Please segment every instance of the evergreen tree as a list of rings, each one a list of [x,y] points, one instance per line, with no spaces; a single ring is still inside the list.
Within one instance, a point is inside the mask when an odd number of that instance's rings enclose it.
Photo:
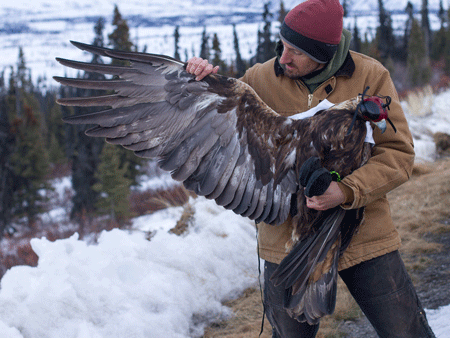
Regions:
[[[62,111],[61,106],[55,103],[55,97],[52,95],[53,100],[52,101],[54,104],[49,108],[47,122],[48,128],[46,144],[47,142],[47,149],[49,149],[49,158],[51,163],[64,163],[67,159],[64,152],[64,140],[65,142],[64,128],[62,120]]]
[[[354,22],[354,26],[352,39],[351,44],[351,49],[357,52],[361,52],[362,48],[362,44],[358,27],[357,22],[357,18],[355,15]]]
[[[448,33],[445,27],[441,27],[434,35],[430,55],[431,59],[438,61],[439,60],[446,55],[446,51],[448,50],[448,46],[447,48],[448,43],[447,39],[448,37]]]
[[[407,17],[407,19],[405,23],[405,27],[403,45],[403,49],[407,51],[408,46],[409,38],[411,34],[412,23],[414,19],[414,10],[413,5],[409,0],[405,9],[405,10]]]
[[[394,54],[395,39],[393,34],[392,21],[390,14],[386,11],[384,7],[383,0],[378,0],[379,8],[379,26],[377,30],[376,38],[377,44],[377,49],[379,50],[381,59],[380,61],[384,61]]]
[[[179,41],[180,37],[179,30],[179,26],[177,26],[175,27],[174,36],[174,58],[180,60],[179,47]]]
[[[441,25],[441,29],[444,26],[447,18],[443,5],[443,1],[441,0],[439,2],[439,7],[438,16],[440,20]]]
[[[206,31],[206,27],[205,26],[202,33],[201,42],[201,46],[200,53],[199,57],[205,59],[209,60],[210,58],[210,57],[209,36]]]
[[[21,118],[14,119],[13,124],[13,128],[15,136],[15,141],[14,151],[11,157],[11,165],[14,181],[12,198],[13,206],[13,211],[16,216],[26,216],[30,224],[33,222],[35,217],[41,210],[39,203],[43,200],[42,195],[38,192],[42,189],[49,189],[50,187],[46,181],[46,177],[48,173],[48,157],[40,131],[38,118],[29,105],[23,103],[24,111]]]
[[[105,19],[101,16],[97,21],[94,27],[94,36],[93,45],[101,47],[105,46],[105,43],[103,34],[105,27]],[[93,62],[99,64],[99,63],[103,63],[103,61],[99,55],[93,55]],[[118,16],[120,16],[120,13],[118,13]]]
[[[262,15],[264,24],[263,30],[258,32],[258,42],[257,49],[254,61],[256,63],[262,63],[266,61],[275,56],[275,47],[276,43],[271,39],[271,21],[272,15],[269,10],[270,2],[269,2],[264,5],[264,10]]]
[[[130,39],[129,28],[127,21],[123,19],[117,5],[115,5],[112,24],[115,27],[113,32],[108,35],[109,40],[109,44],[111,45],[113,49],[117,50],[126,51],[132,51],[133,44]]]
[[[431,69],[428,57],[426,51],[426,44],[423,33],[421,29],[420,25],[416,19],[414,19],[412,24],[411,35],[409,40],[407,64],[408,76],[411,86],[419,86],[423,85],[428,82],[431,76]]]
[[[222,59],[222,54],[220,46],[220,42],[217,33],[214,33],[212,43],[212,50],[214,54],[212,61],[212,64],[216,66],[218,65],[220,68],[222,73],[226,73],[227,69],[227,67],[225,63]]]
[[[122,17],[116,4],[114,11],[113,27],[115,27],[112,33],[108,35],[109,43],[114,49],[124,51],[131,51],[133,47],[133,44],[130,39],[129,27],[126,20],[122,18]],[[123,148],[118,148],[117,150],[120,155],[121,167],[125,167],[125,163],[129,163],[126,165],[127,169],[126,177],[131,180],[133,185],[137,185],[137,177],[140,173],[139,169],[145,161],[143,159],[138,157],[132,152]],[[113,65],[126,65],[127,62],[120,60],[113,59],[111,63]]]
[[[6,166],[4,171],[5,177],[2,184],[3,193],[9,193],[5,197],[11,201],[2,206],[7,215],[6,219],[13,215],[16,217],[25,216],[31,225],[40,209],[40,203],[43,199],[40,189],[50,189],[45,179],[48,172],[48,158],[43,133],[46,128],[42,126],[43,120],[38,99],[39,94],[33,92],[33,87],[30,76],[30,72],[26,65],[23,51],[20,47],[17,66],[17,70],[11,72],[11,76],[9,81],[10,87],[3,103],[3,122],[5,127],[10,127],[3,141],[6,147],[5,152],[6,158],[2,161]],[[5,210],[5,206],[10,209]]]
[[[124,224],[130,217],[129,203],[128,199],[130,190],[130,185],[131,181],[126,177],[127,167],[126,169],[127,162],[124,167],[120,167],[120,159],[119,154],[117,151],[118,147],[107,143],[103,148],[101,156],[101,161],[96,176],[98,183],[94,184],[94,189],[101,194],[97,204],[99,211],[109,214],[111,220]]]
[[[280,8],[278,14],[278,20],[280,23],[281,25],[284,21],[284,17],[285,18],[288,12],[285,8],[284,1],[282,0],[280,2]]]
[[[68,125],[67,135],[72,144],[67,151],[71,154],[72,166],[72,185],[75,193],[72,200],[73,205],[71,216],[81,222],[82,215],[93,215],[96,203],[99,197],[99,193],[92,188],[97,181],[95,174],[100,161],[100,156],[104,143],[103,139],[87,137],[84,132],[88,126],[84,125]],[[104,23],[102,18],[97,21],[97,23],[94,28],[95,36],[93,44],[102,48],[104,42],[103,35]],[[70,89],[68,96],[96,96],[106,94],[102,91],[89,89]],[[63,110],[64,117],[66,113],[78,115],[91,113],[97,110],[96,108],[88,107],[74,107],[70,110]],[[106,76],[96,73],[91,73],[85,72],[82,76],[87,79],[94,80],[104,80]],[[103,63],[103,59],[94,54],[91,62],[100,64]]]
[[[342,6],[343,8],[344,13],[344,17],[348,17],[349,7],[349,1],[347,0],[343,0]]]
[[[426,50],[425,51],[428,58],[429,56],[430,46],[431,38],[430,40],[431,35],[431,31],[429,19],[428,2],[428,0],[422,0],[422,4],[421,15],[422,19],[421,22],[421,26],[423,34],[424,43],[425,43]]]
[[[239,42],[236,30],[236,26],[237,25],[233,24],[233,30],[234,44],[234,48],[236,56],[236,72],[235,76],[239,78],[243,76],[246,70],[246,65],[242,58],[240,53]]]
[[[13,174],[11,170],[11,154],[13,153],[15,140],[14,136],[11,132],[10,120],[8,114],[5,88],[2,82],[0,98],[0,241],[3,236],[3,234],[12,217],[12,201],[11,197],[13,194],[13,180],[14,182]]]

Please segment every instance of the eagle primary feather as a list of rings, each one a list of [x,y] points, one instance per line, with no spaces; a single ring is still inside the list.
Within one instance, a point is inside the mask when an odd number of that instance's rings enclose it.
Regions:
[[[365,120],[358,118],[352,126],[353,116],[362,97],[351,99],[304,120],[293,120],[279,115],[267,106],[249,86],[239,80],[217,75],[209,75],[201,81],[195,81],[194,76],[186,72],[184,63],[166,56],[132,52],[124,52],[72,42],[78,48],[99,55],[128,61],[128,66],[86,63],[56,58],[61,64],[75,69],[116,76],[111,79],[96,81],[55,77],[61,84],[80,88],[111,90],[113,94],[97,97],[62,98],[57,101],[64,106],[105,106],[110,108],[86,115],[65,117],[64,121],[73,124],[92,124],[97,125],[86,131],[86,135],[106,138],[107,142],[120,145],[135,152],[137,156],[158,159],[161,168],[170,172],[174,179],[182,182],[189,189],[198,194],[214,200],[220,205],[250,219],[275,225],[285,222],[291,213],[294,226],[290,248],[294,248],[282,263],[272,278],[276,284],[284,284],[286,289],[285,305],[294,317],[314,323],[334,309],[338,257],[345,248],[362,218],[362,210],[346,212],[338,207],[324,212],[318,212],[307,208],[303,191],[298,182],[299,169],[304,161],[313,156],[319,157],[324,167],[346,176],[366,162],[370,156],[371,146],[363,141],[366,133]]]

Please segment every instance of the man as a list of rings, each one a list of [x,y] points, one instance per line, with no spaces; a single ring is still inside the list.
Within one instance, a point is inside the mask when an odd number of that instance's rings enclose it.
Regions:
[[[242,80],[252,86],[263,100],[280,115],[289,116],[308,110],[326,99],[334,104],[357,96],[369,85],[368,95],[390,96],[392,100],[389,115],[397,130],[396,134],[392,129],[382,134],[378,131],[374,132],[375,145],[368,163],[339,182],[333,182],[323,195],[307,198],[307,207],[319,210],[325,210],[339,205],[346,210],[365,206],[365,220],[339,261],[340,276],[380,337],[402,337],[407,338],[434,337],[407,272],[399,254],[400,239],[392,221],[386,194],[407,180],[411,174],[414,158],[414,152],[412,138],[395,89],[388,71],[376,60],[349,50],[351,34],[343,28],[343,10],[338,0],[309,0],[298,5],[288,13],[281,27],[278,56],[262,64],[257,64],[247,71]],[[267,317],[273,328],[273,337],[291,338],[298,337],[315,337],[319,325],[309,325],[290,317],[283,308],[283,286],[276,287],[268,280],[286,254],[285,246],[291,236],[292,224],[288,221],[279,227],[263,224],[258,225],[259,254],[265,261],[265,281],[264,300]],[[211,73],[217,73],[218,69],[199,57],[188,60],[187,71],[196,75],[198,80]]]

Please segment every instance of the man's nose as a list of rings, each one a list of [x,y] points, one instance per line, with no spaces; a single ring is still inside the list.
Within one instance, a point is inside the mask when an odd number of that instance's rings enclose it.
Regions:
[[[282,54],[280,58],[280,63],[283,64],[287,64],[291,62],[291,58],[289,54],[286,50],[283,50]]]

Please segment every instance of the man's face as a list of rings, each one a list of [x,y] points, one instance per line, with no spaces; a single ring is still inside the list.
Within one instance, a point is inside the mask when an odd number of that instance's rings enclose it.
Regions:
[[[282,55],[279,61],[285,68],[284,75],[292,79],[296,80],[311,73],[324,67],[326,65],[314,61],[305,54],[286,42],[282,41],[284,47]]]

